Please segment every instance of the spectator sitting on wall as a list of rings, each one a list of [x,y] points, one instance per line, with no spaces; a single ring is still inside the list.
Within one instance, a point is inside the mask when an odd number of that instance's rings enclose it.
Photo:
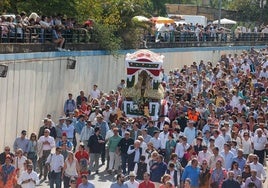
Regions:
[[[55,30],[53,30],[53,41],[56,45],[57,49],[60,51],[64,51],[66,50],[62,48],[64,48],[65,41],[65,37],[64,39],[62,36],[61,30],[64,29],[60,26],[56,25],[55,28]]]

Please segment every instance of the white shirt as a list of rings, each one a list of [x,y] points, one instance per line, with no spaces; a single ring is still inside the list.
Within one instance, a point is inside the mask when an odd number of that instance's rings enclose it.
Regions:
[[[126,184],[128,188],[138,188],[139,184],[140,183],[135,180],[132,182],[129,180],[124,183]]]
[[[49,136],[45,137],[46,136],[41,136],[38,141],[39,142],[43,143],[47,141],[50,143],[48,144],[43,144],[43,148],[41,149],[46,150],[50,150],[55,147],[55,141],[53,137]]]
[[[18,179],[18,184],[21,185],[22,188],[34,188],[37,187],[35,186],[39,184],[39,180],[38,175],[35,171],[31,171],[31,173],[26,172],[28,171],[23,171],[21,175]],[[30,179],[34,180],[32,181],[26,183],[22,183],[23,181],[28,180]],[[36,182],[34,183],[33,181],[34,181]]]
[[[80,139],[83,141],[88,141],[91,135],[92,136],[94,133],[94,128],[90,126],[90,127],[87,125],[83,127],[81,132]]]
[[[104,121],[109,122],[110,122],[109,117],[110,119],[110,114],[113,112],[111,110],[107,111],[106,110],[102,112]]]
[[[224,142],[225,144],[225,140],[220,134],[216,139],[214,136],[215,140],[215,146],[219,148],[219,151],[222,151],[223,150]]]
[[[105,140],[109,140],[113,135],[114,137],[114,133],[113,130],[108,130],[106,134]]]
[[[185,152],[190,146],[187,142],[184,146],[182,143],[177,143],[176,147],[175,152],[178,156],[178,158],[182,159]]]
[[[55,173],[57,173],[61,172],[62,167],[63,169],[64,163],[64,158],[62,154],[50,154],[47,159],[46,164],[49,164],[50,166],[50,171],[53,171],[53,169]]]
[[[212,155],[209,151],[205,152],[203,151],[199,151],[198,156],[198,160],[199,164],[203,164],[202,163],[205,159],[208,163]]]
[[[257,135],[252,138],[253,145],[255,150],[264,150],[267,143],[267,138],[264,136],[258,137]]]
[[[96,90],[92,90],[90,93],[91,99],[98,99],[100,96],[100,92],[97,88]]]
[[[250,137],[248,140],[245,140],[243,137],[242,141],[242,145],[243,151],[244,154],[248,154],[253,153],[252,148],[252,142]]]
[[[165,131],[161,132],[159,135],[159,137],[161,144],[161,149],[165,149],[166,145],[166,143],[168,139],[169,132],[165,133],[163,132]]]
[[[257,171],[257,175],[256,176],[263,180],[267,179],[266,178],[266,172],[263,166],[263,165],[258,162],[257,162],[255,165],[253,161],[251,164],[250,162],[250,167],[251,169],[255,169]],[[263,179],[262,177],[263,175]]]
[[[27,159],[25,156],[21,156],[23,157],[18,158],[20,157],[15,157],[14,162],[15,162],[15,166],[18,170],[19,168],[19,177],[21,175],[24,170],[24,164]]]
[[[152,142],[154,147],[156,150],[160,149],[161,145],[161,140],[160,140],[158,136],[158,138],[152,137],[150,140],[150,142]]]

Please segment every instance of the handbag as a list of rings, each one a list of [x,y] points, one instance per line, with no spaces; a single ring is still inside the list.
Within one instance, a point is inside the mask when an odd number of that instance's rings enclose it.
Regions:
[[[37,159],[37,154],[34,152],[28,152],[27,157],[30,159]]]

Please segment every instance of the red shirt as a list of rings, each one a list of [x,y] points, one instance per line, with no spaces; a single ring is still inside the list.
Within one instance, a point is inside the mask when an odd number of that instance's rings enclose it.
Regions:
[[[151,181],[146,182],[144,181],[140,183],[138,187],[139,188],[155,188],[155,184]]]
[[[78,161],[80,164],[80,160],[84,158],[85,159],[89,160],[89,153],[88,155],[87,151],[81,151],[83,152],[79,151],[75,154],[75,157]]]

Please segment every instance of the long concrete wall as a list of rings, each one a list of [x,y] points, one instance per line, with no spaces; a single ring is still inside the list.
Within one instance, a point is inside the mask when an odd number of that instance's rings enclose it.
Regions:
[[[59,116],[63,114],[63,104],[66,99],[69,92],[73,93],[76,98],[80,90],[84,90],[87,95],[93,84],[98,84],[100,89],[106,92],[115,89],[120,80],[126,76],[124,59],[126,53],[130,53],[134,51],[122,51],[120,57],[114,57],[110,55],[105,55],[105,52],[99,51],[86,51],[82,52],[61,52],[10,54],[0,54],[0,64],[7,64],[9,68],[7,78],[0,78],[0,125],[1,129],[0,134],[0,152],[5,145],[13,146],[13,142],[23,129],[28,130],[28,134],[34,131],[37,132],[39,128],[42,124],[42,120],[48,113],[52,115],[54,121],[56,124]],[[251,48],[249,47],[241,47],[237,48],[231,47],[219,48],[205,48],[165,49],[151,50],[165,55],[164,69],[169,70],[180,68],[185,64],[189,64],[195,61],[199,62],[200,60],[217,62],[220,56],[224,53],[230,54],[238,53],[242,50]],[[67,58],[77,59],[75,70],[66,69],[67,63]]]

